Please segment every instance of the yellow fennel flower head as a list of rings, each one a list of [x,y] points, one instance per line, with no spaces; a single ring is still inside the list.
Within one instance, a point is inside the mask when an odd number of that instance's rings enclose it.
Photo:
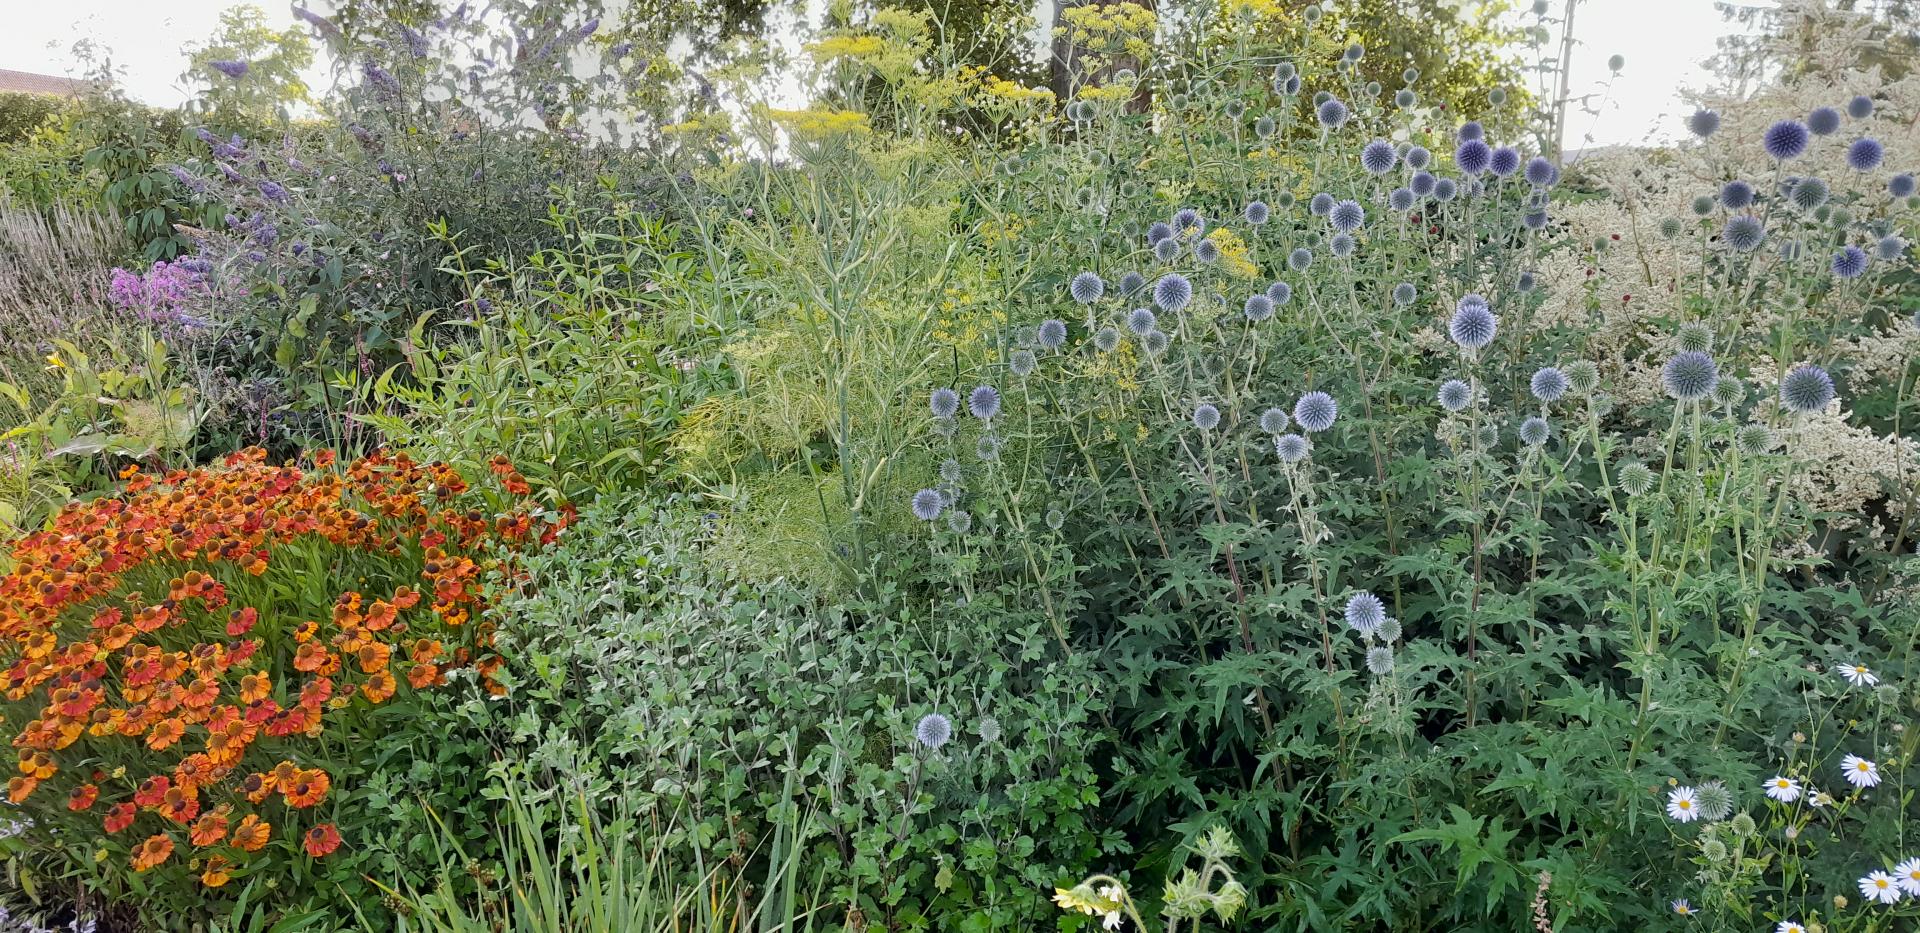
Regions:
[[[804,48],[816,62],[824,63],[843,58],[866,59],[880,56],[886,49],[886,43],[875,35],[849,34],[828,37],[809,44]]]
[[[1221,268],[1238,278],[1249,279],[1257,277],[1259,273],[1258,267],[1251,261],[1249,248],[1236,232],[1222,226],[1207,236],[1219,250],[1218,264]]]
[[[765,113],[773,122],[799,139],[816,140],[845,136],[870,136],[871,128],[868,115],[864,112],[826,109],[786,110],[768,108]]]

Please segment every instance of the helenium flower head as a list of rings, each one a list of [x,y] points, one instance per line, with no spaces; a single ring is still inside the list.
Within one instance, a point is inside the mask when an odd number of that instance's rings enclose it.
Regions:
[[[1418,292],[1416,286],[1409,282],[1401,282],[1395,286],[1392,292],[1393,301],[1402,306],[1410,306],[1417,298]]]
[[[920,520],[930,522],[938,518],[945,508],[946,503],[944,497],[937,491],[933,489],[921,489],[912,496],[911,507],[913,514]]]
[[[1548,187],[1556,183],[1559,177],[1559,170],[1551,161],[1543,157],[1537,156],[1528,160],[1525,172],[1525,176],[1528,182],[1539,187]]]
[[[1550,425],[1544,418],[1533,416],[1524,420],[1518,430],[1518,435],[1522,443],[1528,446],[1539,446],[1545,443],[1550,435]]]
[[[1457,413],[1463,411],[1472,404],[1473,392],[1468,383],[1458,379],[1449,379],[1441,384],[1437,393],[1437,402],[1447,411]]]
[[[1490,153],[1488,165],[1489,170],[1497,177],[1504,178],[1513,174],[1521,168],[1521,157],[1517,150],[1510,147],[1503,146],[1495,149]]]
[[[1191,300],[1193,292],[1192,286],[1188,279],[1177,273],[1169,273],[1156,282],[1153,291],[1153,299],[1155,304],[1164,311],[1173,312],[1184,308]]]
[[[1152,310],[1145,308],[1138,308],[1130,312],[1126,321],[1127,328],[1136,335],[1144,335],[1156,329],[1157,325],[1157,318]]]
[[[1283,306],[1289,303],[1292,295],[1292,287],[1288,282],[1277,280],[1270,285],[1266,292],[1267,296],[1273,300],[1276,307]]]
[[[1717,131],[1720,126],[1721,120],[1719,113],[1709,109],[1698,109],[1686,119],[1687,129],[1694,135],[1703,139],[1710,136]]]
[[[1718,380],[1717,364],[1706,352],[1689,350],[1677,354],[1667,362],[1662,371],[1662,381],[1669,395],[1680,401],[1695,401],[1705,397],[1712,391]]]
[[[1810,364],[1802,364],[1789,371],[1780,384],[1779,393],[1782,404],[1790,411],[1799,414],[1805,414],[1823,411],[1835,396],[1834,383],[1830,375],[1821,367]]]
[[[938,418],[951,418],[957,413],[960,401],[958,393],[954,389],[942,387],[934,389],[930,396],[929,405],[932,414]]]
[[[1532,375],[1529,386],[1531,394],[1540,401],[1550,403],[1556,401],[1566,393],[1570,386],[1566,374],[1557,367],[1547,366],[1539,369]]]
[[[1331,213],[1336,202],[1332,195],[1322,192],[1312,196],[1309,201],[1309,213],[1314,216],[1325,217]]]
[[[1290,252],[1287,259],[1288,267],[1294,271],[1299,272],[1305,271],[1312,266],[1313,256],[1311,251],[1303,247],[1299,247]]]
[[[1392,144],[1385,140],[1376,138],[1363,146],[1360,155],[1361,166],[1368,172],[1375,175],[1383,175],[1391,171],[1398,162],[1398,156]]]
[[[1869,256],[1857,246],[1849,244],[1835,253],[1831,262],[1831,269],[1834,275],[1842,279],[1858,278],[1867,270]]]
[[[1809,143],[1809,132],[1807,126],[1795,120],[1782,120],[1770,125],[1763,135],[1762,143],[1767,155],[1777,161],[1786,161],[1796,158],[1805,152]]]
[[[1848,102],[1847,108],[1849,116],[1855,119],[1865,119],[1873,114],[1875,105],[1872,99],[1865,95],[1857,95]]]
[[[1274,445],[1276,453],[1283,462],[1290,464],[1297,463],[1305,459],[1311,453],[1311,443],[1305,436],[1289,433],[1280,435],[1274,438]]]
[[[923,746],[930,750],[938,750],[950,740],[952,735],[952,722],[945,716],[938,713],[930,713],[919,720],[915,729],[915,738]]]
[[[1732,180],[1722,186],[1720,196],[1721,205],[1729,209],[1742,209],[1751,205],[1754,200],[1755,191],[1751,184],[1742,180]]]
[[[1884,157],[1884,147],[1878,140],[1870,137],[1863,137],[1854,141],[1849,147],[1847,154],[1848,165],[1855,170],[1862,172],[1870,171],[1880,165]]]
[[[1248,223],[1255,226],[1265,225],[1270,217],[1270,209],[1264,201],[1255,200],[1248,203],[1243,210],[1243,216]]]
[[[1455,153],[1455,162],[1460,171],[1468,175],[1477,175],[1487,170],[1492,160],[1492,149],[1483,141],[1477,138],[1464,140],[1457,147]]]
[[[1449,335],[1455,343],[1465,349],[1476,350],[1486,347],[1494,340],[1499,322],[1484,298],[1476,294],[1467,294],[1457,303],[1455,312],[1449,322]]]
[[[991,419],[999,413],[1001,402],[1000,394],[992,386],[982,385],[972,390],[968,399],[969,412],[975,417],[984,420]]]
[[[1105,292],[1105,283],[1098,275],[1090,271],[1082,271],[1074,276],[1069,285],[1069,291],[1073,300],[1081,304],[1089,304],[1101,298]]]
[[[1354,200],[1341,200],[1334,205],[1328,216],[1333,227],[1340,232],[1350,232],[1362,226],[1365,221],[1365,209]]]
[[[1408,148],[1404,156],[1404,160],[1409,167],[1417,171],[1426,169],[1431,163],[1432,156],[1430,151],[1423,146],[1415,145]]]
[[[1310,433],[1315,433],[1329,429],[1336,419],[1338,408],[1334,399],[1325,392],[1314,391],[1304,394],[1296,403],[1293,410],[1294,421],[1304,430]]]
[[[1196,406],[1192,414],[1192,423],[1201,430],[1211,430],[1219,424],[1220,418],[1220,413],[1214,405],[1202,403]]]
[[[1810,111],[1806,120],[1807,129],[1815,135],[1826,136],[1838,131],[1842,120],[1840,112],[1835,108],[1823,106]]]
[[[1289,424],[1289,416],[1285,409],[1277,407],[1270,407],[1263,411],[1259,419],[1259,425],[1261,430],[1269,434],[1277,435],[1285,432]]]
[[[1722,239],[1729,247],[1738,252],[1749,252],[1759,247],[1765,239],[1765,228],[1757,218],[1747,215],[1740,215],[1729,219],[1722,233]]]
[[[1317,118],[1322,125],[1331,129],[1337,129],[1347,121],[1349,115],[1347,107],[1337,98],[1330,97],[1318,105],[1316,113]]]
[[[1265,321],[1273,315],[1275,308],[1272,299],[1264,294],[1255,294],[1247,298],[1244,307],[1244,314],[1249,321],[1258,322]]]
[[[1371,635],[1386,621],[1386,612],[1384,604],[1378,597],[1370,592],[1362,591],[1349,598],[1343,610],[1343,617],[1350,628],[1364,635]]]

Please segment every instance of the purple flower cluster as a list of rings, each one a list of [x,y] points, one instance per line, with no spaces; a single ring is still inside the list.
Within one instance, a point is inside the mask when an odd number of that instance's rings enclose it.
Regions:
[[[113,269],[108,298],[114,306],[133,315],[145,323],[166,328],[193,329],[204,326],[204,322],[191,313],[189,309],[204,302],[208,294],[207,280],[188,260],[172,262],[158,261],[143,274],[120,268]]]

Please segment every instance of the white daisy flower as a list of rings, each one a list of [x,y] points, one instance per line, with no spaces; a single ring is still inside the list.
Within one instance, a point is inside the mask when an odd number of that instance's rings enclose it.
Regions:
[[[1801,797],[1803,792],[1800,786],[1796,780],[1782,775],[1777,775],[1764,783],[1764,789],[1767,797],[1776,801],[1784,803],[1793,803]]]
[[[1894,870],[1896,883],[1905,894],[1909,896],[1920,897],[1920,858],[1909,858],[1897,865]]]
[[[1670,902],[1670,908],[1674,914],[1689,917],[1695,915],[1695,910],[1691,907],[1690,902],[1686,899],[1676,899]]]
[[[1868,901],[1876,901],[1883,904],[1895,904],[1901,897],[1901,891],[1894,878],[1886,872],[1877,870],[1870,872],[1858,881],[1858,889]]]
[[[1861,686],[1870,687],[1877,685],[1880,680],[1865,665],[1857,663],[1835,665],[1834,672],[1846,680],[1852,685],[1857,687]]]
[[[1809,799],[1810,805],[1816,808],[1822,808],[1833,805],[1838,801],[1830,794],[1824,791],[1816,791]]]
[[[1789,920],[1782,920],[1776,927],[1774,933],[1807,933],[1806,927],[1797,921]]]
[[[1666,811],[1670,818],[1682,823],[1692,822],[1700,817],[1700,810],[1695,789],[1690,786],[1680,786],[1671,791],[1666,806]]]
[[[1843,758],[1842,765],[1846,780],[1856,788],[1866,788],[1876,786],[1881,780],[1874,762],[1850,754]]]

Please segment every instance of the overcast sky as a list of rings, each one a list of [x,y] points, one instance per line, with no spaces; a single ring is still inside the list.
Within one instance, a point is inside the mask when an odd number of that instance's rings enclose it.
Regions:
[[[1671,138],[1678,130],[1678,88],[1704,86],[1709,82],[1701,63],[1715,51],[1714,39],[1728,30],[1711,0],[1586,0],[1577,18],[1579,46],[1572,74],[1574,92],[1596,91],[1609,79],[1605,61],[1616,52],[1628,58],[1625,70],[1612,86],[1607,103],[1598,117],[1578,115],[1568,121],[1567,144],[1577,149],[1589,132],[1600,146]],[[176,80],[184,65],[183,46],[210,36],[229,0],[7,0],[10,28],[0,35],[0,67],[62,76],[74,74],[81,68],[69,50],[76,39],[91,38],[111,50],[114,60],[125,68],[125,83],[134,97],[154,104],[179,104],[186,93]],[[270,22],[283,28],[293,22],[288,4],[261,2]],[[327,80],[316,74],[315,88],[325,88]]]

